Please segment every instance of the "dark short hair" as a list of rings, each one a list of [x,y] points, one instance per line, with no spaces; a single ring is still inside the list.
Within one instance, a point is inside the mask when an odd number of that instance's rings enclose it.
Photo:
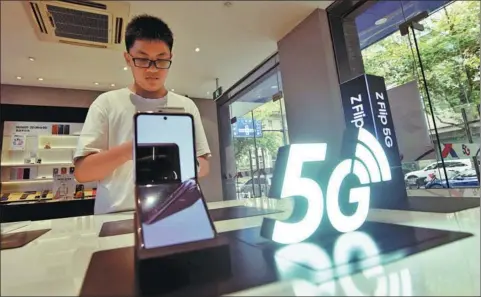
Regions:
[[[125,34],[125,41],[127,53],[131,49],[136,40],[156,40],[165,42],[168,46],[171,51],[173,47],[173,36],[172,32],[166,23],[159,18],[144,14],[135,17],[131,20],[127,26]]]

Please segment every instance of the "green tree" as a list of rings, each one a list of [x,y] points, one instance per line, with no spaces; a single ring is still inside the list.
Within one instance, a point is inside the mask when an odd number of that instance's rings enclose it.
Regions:
[[[449,121],[453,124],[461,124],[460,107],[471,107],[472,117],[476,114],[475,110],[480,101],[480,46],[479,42],[480,30],[479,16],[480,6],[478,1],[456,1],[433,14],[421,22],[425,27],[423,32],[416,31],[416,36],[426,77],[427,85],[435,114],[442,121]],[[365,72],[384,77],[388,86],[396,86],[417,79],[423,98],[427,99],[424,90],[421,72],[412,34],[408,37],[400,35],[399,31],[361,51],[362,52]]]

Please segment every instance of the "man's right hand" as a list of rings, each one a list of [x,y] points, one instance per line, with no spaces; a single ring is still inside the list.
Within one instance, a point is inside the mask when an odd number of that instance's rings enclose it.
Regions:
[[[97,153],[91,154],[79,159],[75,163],[75,177],[78,182],[83,183],[102,180],[104,179],[120,166],[126,162],[132,160],[133,156],[133,141],[130,140],[108,150]]]

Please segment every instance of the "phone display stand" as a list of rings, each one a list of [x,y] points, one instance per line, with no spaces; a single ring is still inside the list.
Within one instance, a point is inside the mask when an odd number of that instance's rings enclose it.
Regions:
[[[134,218],[135,226],[135,249],[134,253],[135,267],[135,286],[136,294],[140,296],[147,296],[159,294],[164,294],[189,285],[206,283],[216,281],[230,277],[231,273],[230,252],[229,242],[227,238],[217,236],[212,239],[152,249],[144,249],[141,245],[141,236],[139,231],[139,221],[136,214]]]

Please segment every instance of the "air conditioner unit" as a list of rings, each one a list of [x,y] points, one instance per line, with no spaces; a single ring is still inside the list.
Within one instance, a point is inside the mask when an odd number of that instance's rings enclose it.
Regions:
[[[44,41],[99,48],[122,50],[124,37],[125,28],[129,19],[130,3],[122,1],[92,1],[70,0],[61,0],[57,1],[22,1],[37,35],[40,40]]]

